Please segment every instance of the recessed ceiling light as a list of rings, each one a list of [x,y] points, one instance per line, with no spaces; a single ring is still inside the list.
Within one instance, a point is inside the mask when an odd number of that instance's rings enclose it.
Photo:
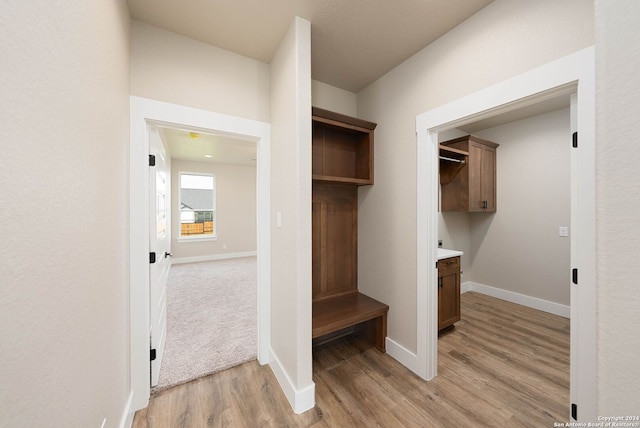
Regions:
[[[208,154],[207,154],[203,156],[207,158],[212,158],[212,155]]]

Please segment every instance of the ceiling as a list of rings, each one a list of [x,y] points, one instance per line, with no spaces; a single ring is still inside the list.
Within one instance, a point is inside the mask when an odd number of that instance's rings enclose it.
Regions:
[[[311,21],[311,62],[313,79],[356,93],[489,4],[492,0],[258,0],[127,0],[132,18],[269,64],[295,15]]]
[[[206,162],[250,166],[256,166],[256,140],[244,137],[222,134],[205,133],[165,127],[158,127],[161,138],[168,147],[170,158],[189,161]]]

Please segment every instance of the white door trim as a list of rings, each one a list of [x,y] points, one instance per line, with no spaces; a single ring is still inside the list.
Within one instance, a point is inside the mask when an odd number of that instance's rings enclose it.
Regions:
[[[579,286],[571,285],[571,361],[570,398],[580,409],[578,416],[581,421],[596,420],[596,284],[595,265],[596,243],[595,212],[595,56],[593,46],[577,52],[417,116],[416,121],[417,143],[417,332],[416,373],[427,380],[437,375],[437,272],[435,267],[437,247],[438,173],[438,132],[488,117],[565,93],[574,93],[571,111],[575,113],[579,135],[579,148],[572,151],[571,169],[572,189],[571,228],[574,232],[571,244],[571,267],[579,269]],[[570,271],[566,275],[570,282]]]
[[[147,407],[150,394],[149,323],[149,271],[148,267],[149,249],[149,226],[148,123],[186,127],[191,130],[212,131],[255,138],[257,145],[257,165],[256,178],[257,200],[258,306],[258,342],[257,357],[261,365],[269,362],[270,335],[270,294],[271,262],[270,223],[270,127],[268,123],[132,96],[130,100],[130,310],[130,358],[132,402],[132,411]]]

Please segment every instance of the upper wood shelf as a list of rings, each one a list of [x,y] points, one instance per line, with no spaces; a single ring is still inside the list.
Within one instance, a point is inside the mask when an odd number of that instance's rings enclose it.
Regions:
[[[313,180],[318,182],[360,185],[368,185],[373,184],[373,144],[375,123],[313,107],[312,112],[313,135],[312,140],[312,172]]]
[[[351,128],[355,130],[368,131],[372,131],[376,128],[377,124],[372,122],[326,110],[316,107],[312,107],[312,117],[313,121],[336,125],[340,127]]]
[[[468,151],[466,151],[447,146],[440,143],[439,147],[441,155],[442,154],[449,154],[453,156],[457,155],[468,156]]]

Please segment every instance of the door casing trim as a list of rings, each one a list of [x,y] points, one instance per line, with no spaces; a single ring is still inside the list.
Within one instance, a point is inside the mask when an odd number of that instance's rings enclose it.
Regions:
[[[417,148],[417,348],[412,370],[425,379],[431,379],[437,375],[437,272],[435,268],[438,224],[438,133],[465,124],[563,94],[571,94],[571,130],[579,133],[579,148],[572,149],[571,162],[571,243],[571,267],[580,270],[580,286],[571,285],[570,400],[581,408],[580,421],[596,420],[596,311],[595,142],[595,48],[591,46],[472,94],[416,116]],[[567,284],[572,280],[567,271]]]
[[[130,223],[130,290],[130,364],[131,412],[148,406],[150,391],[149,329],[149,273],[148,269],[149,237],[149,190],[148,157],[149,152],[148,131],[149,124],[173,126],[195,131],[223,133],[255,139],[257,147],[256,185],[257,211],[257,244],[258,264],[257,268],[258,296],[258,342],[257,357],[260,364],[269,364],[270,332],[271,244],[270,225],[270,124],[258,121],[139,97],[130,96],[130,196],[129,201]]]

